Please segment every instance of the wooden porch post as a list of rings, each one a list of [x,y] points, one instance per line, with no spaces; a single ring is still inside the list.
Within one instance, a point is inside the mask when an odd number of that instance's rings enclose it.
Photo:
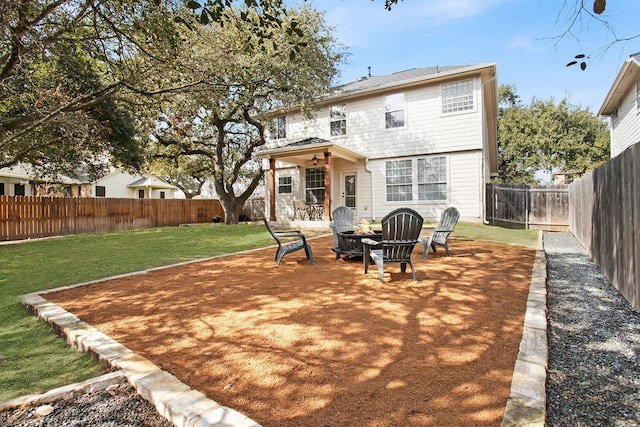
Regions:
[[[276,160],[270,157],[269,162],[270,167],[269,172],[269,201],[270,221],[276,221],[276,193],[275,172],[275,168]]]
[[[330,220],[331,198],[331,152],[325,152],[324,155],[325,162],[324,163],[324,177],[325,195],[324,200],[323,219]]]

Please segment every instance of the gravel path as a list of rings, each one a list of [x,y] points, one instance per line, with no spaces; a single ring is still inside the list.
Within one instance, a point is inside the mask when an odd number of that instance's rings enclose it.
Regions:
[[[0,427],[6,427],[147,427],[169,427],[175,425],[159,415],[154,406],[137,394],[134,388],[127,383],[108,391],[103,390],[90,393],[79,394],[74,397],[67,397],[48,404],[0,412]]]
[[[544,233],[544,242],[549,280],[547,305],[548,311],[549,354],[547,384],[547,426],[640,426],[640,316],[606,279],[598,267],[589,260],[585,250],[570,233]]]

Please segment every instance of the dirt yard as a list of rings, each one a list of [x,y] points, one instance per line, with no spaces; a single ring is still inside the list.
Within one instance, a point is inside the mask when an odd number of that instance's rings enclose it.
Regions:
[[[287,255],[276,269],[273,248],[158,271],[51,294],[45,296],[221,404],[236,409],[266,427],[320,426],[499,426],[502,419],[522,331],[528,289],[535,251],[529,248],[459,240],[450,241],[451,258],[440,249],[426,261],[421,258],[421,247],[416,247],[413,258],[419,280],[412,283],[410,273],[401,274],[398,263],[385,267],[385,284],[379,283],[375,266],[364,276],[361,262],[337,260],[330,250],[331,237],[310,240],[318,264],[311,266],[301,251]]]

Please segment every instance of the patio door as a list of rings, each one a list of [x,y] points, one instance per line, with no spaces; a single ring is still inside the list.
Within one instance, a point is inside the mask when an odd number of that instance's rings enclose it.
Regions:
[[[356,195],[356,182],[357,177],[356,173],[352,172],[348,172],[346,173],[342,173],[342,201],[343,205],[353,209],[355,214],[357,204]]]

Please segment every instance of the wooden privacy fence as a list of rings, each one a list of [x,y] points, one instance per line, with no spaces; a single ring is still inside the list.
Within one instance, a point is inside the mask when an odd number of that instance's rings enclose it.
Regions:
[[[486,184],[486,219],[490,224],[508,227],[553,231],[567,231],[569,227],[569,191],[568,186],[519,186]]]
[[[601,269],[609,281],[630,303],[638,312],[640,309],[640,144],[636,144],[624,152],[570,185],[570,230],[586,249],[589,255]]]
[[[211,222],[216,214],[224,220],[224,213],[219,200],[191,199],[127,199],[93,198],[39,197],[13,196],[0,196],[0,240],[15,240],[60,235],[103,232],[163,226],[173,226],[185,223],[198,223]]]

